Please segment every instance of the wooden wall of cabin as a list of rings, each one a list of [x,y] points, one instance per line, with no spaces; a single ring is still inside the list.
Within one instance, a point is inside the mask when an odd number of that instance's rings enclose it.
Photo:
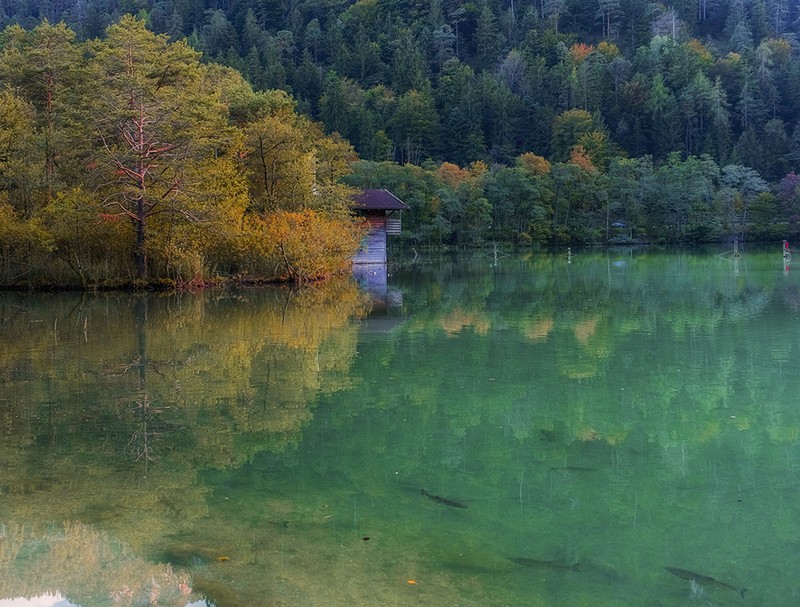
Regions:
[[[385,264],[387,260],[386,253],[387,246],[386,223],[386,215],[383,211],[379,213],[367,214],[365,218],[369,225],[368,233],[363,242],[361,250],[354,257],[353,262],[359,264],[365,263],[380,264]]]

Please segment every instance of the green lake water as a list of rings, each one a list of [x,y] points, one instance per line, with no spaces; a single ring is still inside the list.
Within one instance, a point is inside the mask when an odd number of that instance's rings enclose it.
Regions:
[[[387,287],[372,293],[347,280],[305,290],[257,289],[170,295],[0,293],[0,607],[30,605],[21,598],[39,597],[37,605],[184,605],[317,607],[398,606],[795,606],[800,601],[800,267],[785,264],[776,246],[732,254],[639,250],[581,251],[571,255],[471,255],[410,261],[391,269]]]

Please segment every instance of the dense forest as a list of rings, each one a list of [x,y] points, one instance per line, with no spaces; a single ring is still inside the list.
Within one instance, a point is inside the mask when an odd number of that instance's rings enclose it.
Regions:
[[[81,126],[96,149],[106,149],[88,122],[48,105],[50,93],[58,92],[64,105],[103,105],[96,100],[72,103],[82,77],[78,69],[49,73],[19,64],[18,55],[36,63],[37,28],[49,27],[69,38],[70,51],[90,65],[103,47],[113,46],[121,16],[133,14],[164,44],[204,62],[192,69],[246,81],[255,99],[282,99],[293,121],[323,129],[342,162],[334,174],[318,167],[311,172],[333,184],[389,188],[411,205],[404,237],[420,244],[476,244],[491,239],[527,244],[706,241],[791,238],[800,233],[800,180],[793,171],[800,160],[800,2],[796,0],[679,0],[668,4],[641,0],[479,0],[473,3],[450,0],[281,0],[207,2],[203,0],[3,0],[0,5],[3,95],[25,103],[38,137],[39,165],[25,164],[43,184],[45,199],[53,194],[58,144],[74,149],[62,132]],[[284,119],[273,110],[243,109],[227,103],[227,127],[270,118],[277,130]],[[257,181],[254,155],[228,141],[231,163],[250,171],[250,187]],[[31,127],[0,115],[0,134]],[[8,162],[0,165],[0,186],[13,198]],[[174,65],[149,75],[155,91]],[[0,160],[17,154],[4,143]],[[226,271],[238,271],[237,264],[225,261]]]

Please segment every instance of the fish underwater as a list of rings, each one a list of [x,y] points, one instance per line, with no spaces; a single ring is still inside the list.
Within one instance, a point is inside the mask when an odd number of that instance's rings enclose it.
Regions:
[[[467,505],[461,503],[454,500],[449,499],[432,494],[428,493],[425,489],[421,489],[420,493],[435,502],[453,508],[467,509]]]
[[[743,599],[747,588],[738,588],[730,584],[718,580],[712,577],[684,569],[669,566],[664,569],[682,579],[705,586],[723,588],[737,592]]]
[[[508,557],[508,560],[523,566],[530,568],[543,568],[567,570],[575,572],[579,572],[579,563],[569,564],[558,563],[558,562],[547,560],[542,560],[524,557]]]

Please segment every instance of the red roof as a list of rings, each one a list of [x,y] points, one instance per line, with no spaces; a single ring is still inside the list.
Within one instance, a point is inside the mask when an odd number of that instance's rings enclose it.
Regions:
[[[410,210],[410,207],[386,189],[366,189],[354,197],[354,208],[358,210]]]

